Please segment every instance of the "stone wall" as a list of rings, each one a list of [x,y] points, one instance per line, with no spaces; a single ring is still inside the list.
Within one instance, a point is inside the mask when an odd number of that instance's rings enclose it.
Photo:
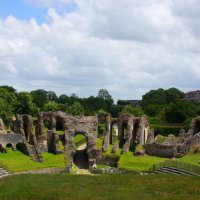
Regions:
[[[16,145],[23,142],[25,139],[21,134],[7,133],[8,134],[4,134],[0,135],[0,143],[4,149],[5,148],[7,148],[5,147],[9,144],[11,144],[13,149],[16,149]]]
[[[171,158],[176,157],[177,153],[177,147],[173,145],[169,145],[157,144],[153,143],[155,144],[146,144],[145,147],[145,153],[147,153],[149,155],[161,157]]]
[[[0,136],[2,134],[6,134],[7,132],[5,128],[5,126],[2,119],[0,117]]]

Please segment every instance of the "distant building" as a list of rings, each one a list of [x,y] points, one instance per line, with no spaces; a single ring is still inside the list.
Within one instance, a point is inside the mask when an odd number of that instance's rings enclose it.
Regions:
[[[117,103],[117,105],[125,106],[126,105],[131,105],[138,106],[139,104],[139,100],[118,100]]]
[[[195,90],[197,91],[191,91],[184,94],[184,100],[191,100],[200,102],[200,90]]]

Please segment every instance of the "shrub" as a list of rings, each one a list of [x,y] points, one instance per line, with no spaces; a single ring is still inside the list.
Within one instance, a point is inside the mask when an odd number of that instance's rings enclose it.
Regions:
[[[172,135],[178,136],[179,134],[179,132],[182,127],[180,126],[173,126],[161,125],[153,124],[149,126],[153,129],[154,129],[154,133],[156,137],[156,135],[168,136],[170,134],[174,134]]]

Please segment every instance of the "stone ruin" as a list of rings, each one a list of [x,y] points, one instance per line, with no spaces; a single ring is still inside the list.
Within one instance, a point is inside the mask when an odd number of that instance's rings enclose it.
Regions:
[[[163,157],[171,158],[176,157],[181,157],[186,154],[194,147],[200,145],[200,116],[199,116],[195,118],[194,118],[191,123],[188,132],[187,132],[183,129],[180,130],[179,134],[179,138],[177,138],[173,135],[169,135],[168,137],[156,136],[153,140],[149,141],[148,140],[145,146],[145,153],[156,156]]]
[[[13,119],[11,131],[7,132],[3,122],[0,118],[0,149],[2,152],[6,152],[6,147],[9,143],[15,151],[17,149],[31,157],[35,161],[42,162],[42,152],[48,152],[56,154],[64,153],[66,158],[70,163],[74,163],[74,158],[78,155],[78,151],[75,147],[74,139],[77,134],[81,134],[86,137],[87,145],[85,152],[87,154],[89,167],[95,166],[97,159],[101,159],[102,152],[106,152],[109,144],[113,144],[112,153],[115,153],[119,147],[122,154],[130,150],[134,152],[137,145],[145,145],[145,153],[151,155],[170,158],[185,155],[191,148],[200,144],[200,117],[194,118],[191,123],[190,128],[187,133],[186,131],[180,129],[179,138],[177,138],[172,134],[167,137],[158,136],[154,137],[154,131],[149,128],[148,121],[145,116],[140,117],[136,117],[130,114],[125,114],[121,115],[117,118],[112,118],[111,114],[100,114],[97,116],[75,116],[69,115],[63,112],[41,112],[38,116],[35,128],[32,116],[28,115],[16,115]],[[105,124],[105,130],[103,137],[102,149],[98,151],[96,142],[98,133],[98,126],[101,122]],[[113,142],[113,138],[112,131],[114,126],[117,131],[117,141]],[[58,123],[61,125],[63,133],[58,135],[56,128]],[[64,150],[59,148],[61,142],[64,146]],[[48,130],[45,130],[45,123],[48,122]],[[136,152],[136,153],[143,154],[140,152]]]
[[[145,116],[141,117],[135,117],[134,115],[128,114],[124,114],[120,115],[117,119],[112,119],[111,115],[109,114],[101,114],[99,115],[98,116],[98,123],[103,122],[106,124],[106,128],[105,135],[103,142],[103,152],[106,152],[109,144],[112,144],[112,128],[114,124],[117,124],[118,130],[118,138],[120,140],[116,142],[118,143],[113,144],[114,146],[112,152],[114,153],[119,146],[122,150],[121,151],[122,154],[130,150],[134,150],[135,146],[140,145],[144,145],[148,139],[150,135],[151,131],[150,131],[147,118]]]
[[[112,152],[115,153],[118,148],[121,147],[123,153],[133,149],[137,145],[144,145],[152,137],[146,117],[135,117],[129,114],[125,115],[120,115],[117,119],[113,119],[110,114],[100,114],[97,116],[77,116],[75,117],[59,111],[60,112],[43,112],[39,113],[36,123],[36,127],[34,128],[32,115],[16,115],[12,121],[12,132],[8,133],[6,130],[2,120],[0,120],[0,142],[2,149],[6,149],[6,144],[11,144],[14,150],[18,149],[27,155],[28,155],[35,161],[42,162],[42,152],[48,152],[56,154],[64,153],[67,160],[73,163],[73,159],[77,152],[74,142],[74,139],[77,134],[81,134],[86,137],[87,145],[86,152],[88,156],[89,167],[95,165],[96,159],[101,157],[101,153],[107,151],[108,145],[113,143],[112,140],[112,128],[114,125],[118,132],[117,136],[119,140],[114,144]],[[98,150],[96,144],[98,129],[98,124],[102,122],[106,124],[106,128],[102,146],[102,150]],[[58,123],[62,126],[63,134],[58,134],[56,131],[56,127]],[[60,141],[65,146],[64,150],[60,149]],[[48,122],[48,130],[45,130],[45,123]]]

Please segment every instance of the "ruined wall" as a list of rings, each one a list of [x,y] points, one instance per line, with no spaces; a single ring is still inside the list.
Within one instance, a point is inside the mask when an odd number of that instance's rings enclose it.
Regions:
[[[24,137],[20,134],[8,133],[6,134],[4,134],[0,135],[0,144],[1,144],[3,148],[7,148],[6,147],[7,144],[11,144],[13,149],[16,149],[16,145],[23,142],[24,141]]]
[[[98,117],[98,123],[105,123],[106,125],[106,129],[104,138],[102,147],[102,151],[105,152],[107,151],[108,145],[112,142],[111,133],[111,121],[112,119],[111,114],[107,113],[108,114],[99,114]]]
[[[177,149],[176,146],[172,145],[155,144],[155,143],[153,144],[146,144],[145,147],[145,153],[147,153],[149,155],[161,157],[171,158],[176,157],[177,153]]]
[[[191,123],[190,126],[189,131],[188,129],[187,135],[194,136],[195,134],[200,132],[200,116],[199,116],[195,118],[194,118]]]
[[[136,137],[136,139],[138,143],[138,144],[143,145],[145,144],[148,136],[148,132],[149,130],[148,126],[148,122],[147,118],[143,116],[143,117],[140,118],[139,126],[138,129]]]
[[[0,136],[2,134],[6,134],[7,132],[5,128],[5,126],[3,121],[0,117]]]
[[[48,152],[51,153],[58,154],[63,153],[59,148],[59,137],[57,133],[53,131],[48,131],[47,134],[47,142]]]

